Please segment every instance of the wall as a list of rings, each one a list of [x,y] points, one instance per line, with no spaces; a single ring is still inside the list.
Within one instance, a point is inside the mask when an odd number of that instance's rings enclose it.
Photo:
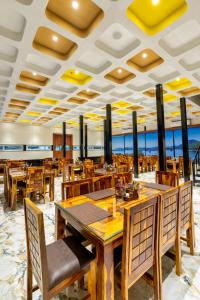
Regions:
[[[53,135],[53,129],[45,127],[33,126],[17,124],[2,123],[0,126],[0,144],[19,144],[26,145],[30,144],[35,145],[52,145]],[[35,159],[39,158],[52,157],[53,154],[52,151],[25,151],[21,152],[0,152],[0,159]]]
[[[30,144],[34,145],[53,145],[53,133],[62,133],[62,128],[52,128],[40,126],[36,126],[16,124],[2,123],[0,126],[0,144],[19,144],[26,145]],[[22,152],[0,152],[0,159],[33,159],[50,157],[54,156],[52,151],[24,151]],[[88,130],[88,145],[103,145],[103,132],[99,132],[90,130]],[[79,145],[79,132],[78,128],[73,130],[67,130],[66,133],[73,134],[73,145]],[[89,151],[87,156],[98,156],[103,154],[103,151],[96,150],[94,151]],[[79,151],[73,151],[73,158],[76,159],[79,155]]]

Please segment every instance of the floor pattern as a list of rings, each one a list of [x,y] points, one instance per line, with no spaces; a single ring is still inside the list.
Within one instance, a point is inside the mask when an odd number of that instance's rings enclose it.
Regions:
[[[15,211],[10,211],[6,206],[3,191],[3,184],[0,184],[0,300],[26,300],[26,250],[24,224],[24,215],[22,203],[18,202],[18,209]],[[179,277],[175,275],[174,263],[168,258],[163,258],[164,278],[163,286],[164,294],[164,300],[200,300],[200,187],[194,187],[193,197],[195,216],[195,223],[196,241],[195,256],[190,256],[187,247],[183,244],[182,248],[183,250],[183,274]],[[44,217],[46,238],[46,243],[51,243],[54,239],[54,204],[48,202],[45,204],[37,204],[44,213]],[[153,299],[153,291],[141,278],[129,291],[129,299],[146,300]],[[80,294],[73,287],[66,297],[64,292],[54,299],[71,300],[80,299]],[[61,200],[61,179],[57,177],[55,184],[55,201]],[[146,173],[140,175],[140,179],[150,182],[155,180],[155,173]],[[40,292],[38,291],[34,293],[33,300],[42,300]],[[116,286],[116,300],[120,300],[119,290]]]

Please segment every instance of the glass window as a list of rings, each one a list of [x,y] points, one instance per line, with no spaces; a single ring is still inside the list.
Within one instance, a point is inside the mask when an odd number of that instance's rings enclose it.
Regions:
[[[158,137],[157,132],[147,132],[146,135],[146,154],[147,156],[154,155],[158,155]]]
[[[112,152],[115,154],[124,154],[124,136],[122,135],[118,136],[113,136],[112,139]]]
[[[26,145],[26,151],[50,151],[52,150],[52,146],[50,145]]]
[[[129,134],[125,136],[125,154],[133,154],[133,135],[131,134]]]
[[[139,133],[138,136],[138,155],[145,155],[145,134],[143,133]]]
[[[182,133],[181,129],[177,129],[175,130],[174,131],[175,148],[175,156],[178,157],[183,155],[182,146]]]
[[[0,151],[23,151],[23,145],[1,145],[0,147]]]
[[[189,150],[189,154],[192,160],[193,159],[194,159],[195,154],[197,150],[200,145],[200,127],[193,127],[188,129],[188,136]]]
[[[166,149],[166,156],[169,156],[174,157],[173,144],[173,131],[171,130],[166,130],[165,133]]]
[[[79,151],[80,149],[81,148],[77,145],[73,146],[73,148],[74,151]]]

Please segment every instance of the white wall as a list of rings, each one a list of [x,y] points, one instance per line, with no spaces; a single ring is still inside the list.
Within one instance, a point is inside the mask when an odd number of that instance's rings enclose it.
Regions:
[[[50,128],[39,126],[33,126],[17,124],[2,123],[0,126],[0,144],[16,144],[29,145],[27,144],[34,145],[53,145],[53,130]],[[35,159],[39,158],[52,157],[53,153],[52,151],[25,151],[21,152],[0,152],[0,159]]]
[[[52,128],[40,126],[36,126],[16,124],[2,123],[0,126],[0,144],[16,144],[29,145],[27,144],[36,145],[53,145],[53,133],[62,133],[62,128]],[[53,151],[24,151],[22,152],[0,152],[0,159],[37,159],[49,157],[53,156]],[[88,145],[103,145],[103,132],[99,132],[90,130],[88,130]],[[73,145],[79,145],[79,128],[72,130],[67,130],[66,133],[73,134]],[[89,151],[87,156],[98,156],[103,154],[103,151],[94,150],[96,151]],[[79,151],[73,151],[73,158],[76,159],[79,155]]]

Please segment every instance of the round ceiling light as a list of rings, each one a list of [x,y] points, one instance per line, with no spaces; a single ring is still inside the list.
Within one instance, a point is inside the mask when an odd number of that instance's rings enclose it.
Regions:
[[[78,1],[72,1],[72,6],[74,9],[78,9],[79,8],[79,4]]]
[[[36,76],[38,74],[35,72],[33,72],[33,76]]]
[[[122,69],[120,67],[118,70],[118,73],[122,73]]]
[[[154,5],[158,5],[160,1],[161,0],[152,0],[152,4]]]
[[[144,52],[143,54],[142,52],[142,56],[144,59],[147,58],[148,54]]]
[[[58,37],[54,35],[52,38],[53,41],[56,42],[58,41]]]

